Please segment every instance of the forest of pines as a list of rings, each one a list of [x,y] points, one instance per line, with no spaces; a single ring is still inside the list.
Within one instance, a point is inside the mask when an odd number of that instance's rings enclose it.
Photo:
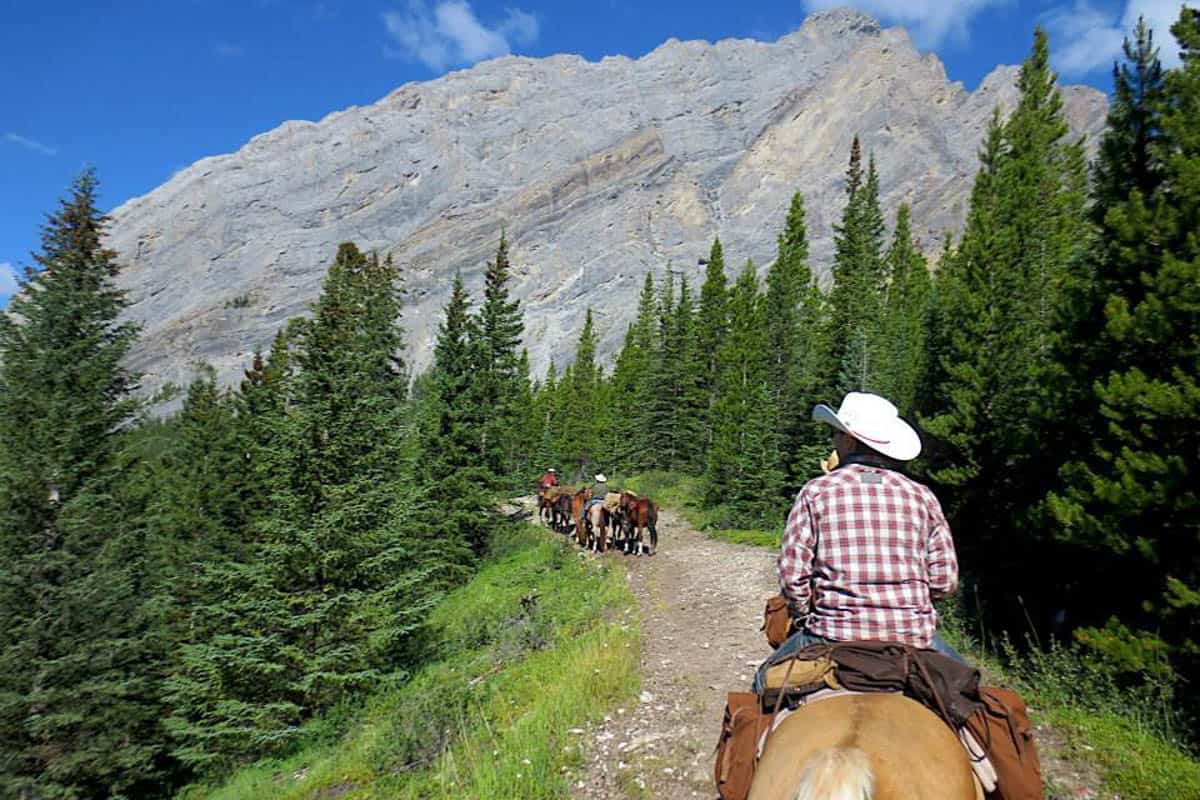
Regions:
[[[724,525],[779,529],[791,499],[831,447],[825,433],[807,419],[812,406],[857,389],[885,394],[921,430],[926,454],[911,469],[942,498],[981,615],[996,629],[1033,629],[1071,638],[1123,681],[1194,687],[1200,673],[1200,132],[1200,12],[1185,9],[1173,31],[1183,50],[1179,68],[1163,70],[1150,32],[1139,24],[1117,68],[1108,125],[1089,167],[1086,143],[1070,137],[1043,33],[1020,71],[1018,105],[991,121],[962,236],[937,243],[915,240],[909,206],[884,209],[876,160],[853,138],[829,287],[821,289],[809,259],[804,199],[794,195],[770,266],[738,261],[714,239],[699,286],[668,269],[646,274],[636,316],[609,370],[597,353],[595,321],[589,311],[573,360],[531,379],[503,234],[476,302],[457,276],[428,371],[414,376],[405,360],[403,273],[390,260],[344,243],[333,257],[319,300],[252,360],[240,385],[222,389],[208,371],[181,394],[170,417],[153,416],[124,360],[139,331],[124,320],[117,255],[107,249],[95,175],[85,172],[44,226],[41,251],[0,321],[0,796],[37,798],[166,796],[180,786],[295,747],[309,719],[364,691],[404,680],[430,653],[423,625],[429,609],[475,570],[499,521],[492,507],[551,465],[566,473],[670,471],[699,478],[704,501]]]

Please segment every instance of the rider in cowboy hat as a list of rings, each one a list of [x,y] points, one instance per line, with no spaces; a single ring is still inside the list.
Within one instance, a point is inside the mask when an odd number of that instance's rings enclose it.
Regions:
[[[799,493],[789,515],[778,560],[780,587],[793,616],[795,632],[778,648],[772,660],[817,642],[860,640],[896,641],[933,649],[963,660],[936,635],[937,613],[931,601],[957,590],[958,566],[951,532],[933,491],[899,472],[900,464],[916,458],[922,447],[916,431],[899,417],[895,405],[877,395],[851,391],[836,411],[821,403],[812,411],[812,419],[832,425],[837,461],[827,474],[809,481]],[[761,669],[755,685],[762,683]]]

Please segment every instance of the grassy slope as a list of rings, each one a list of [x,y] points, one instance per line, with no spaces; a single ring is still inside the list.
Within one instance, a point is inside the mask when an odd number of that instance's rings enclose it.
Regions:
[[[1200,797],[1200,761],[1181,747],[1165,719],[1170,716],[1149,697],[1116,690],[1103,672],[1087,663],[1078,652],[1060,646],[1037,658],[1018,658],[1012,648],[991,649],[980,644],[969,634],[967,622],[952,609],[943,618],[942,634],[973,663],[982,666],[986,680],[1018,687],[1029,704],[1036,721],[1050,724],[1063,739],[1067,756],[1098,770],[1106,790],[1126,800],[1162,800]],[[718,539],[774,549],[779,547],[781,531],[715,529],[713,521],[721,515],[704,509],[697,479],[664,473],[649,473],[623,479],[617,484],[654,497],[660,503],[680,511],[693,526]],[[1058,796],[1055,785],[1048,786],[1050,797]]]
[[[190,800],[261,800],[301,798],[562,798],[568,795],[569,772],[583,761],[570,729],[594,719],[638,691],[638,624],[636,606],[620,566],[585,558],[538,528],[526,526],[507,534],[495,557],[469,584],[451,594],[433,613],[429,629],[438,640],[439,659],[424,666],[407,682],[346,707],[311,726],[310,744],[287,759],[263,762],[239,771],[221,786],[191,788],[182,795]]]

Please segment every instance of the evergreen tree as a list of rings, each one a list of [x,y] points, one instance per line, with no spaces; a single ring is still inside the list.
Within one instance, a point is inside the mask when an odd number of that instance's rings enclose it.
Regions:
[[[1130,672],[1159,674],[1163,638],[1175,663],[1190,681],[1199,676],[1197,609],[1200,605],[1200,499],[1196,489],[1200,466],[1200,244],[1200,138],[1195,121],[1200,113],[1200,12],[1185,8],[1172,31],[1182,47],[1182,65],[1162,78],[1148,31],[1139,24],[1135,46],[1125,48],[1129,62],[1117,74],[1117,91],[1097,171],[1094,218],[1100,221],[1094,282],[1084,296],[1095,311],[1103,310],[1104,331],[1086,364],[1099,372],[1092,383],[1098,415],[1091,427],[1093,450],[1062,470],[1068,487],[1050,498],[1049,507],[1060,527],[1059,536],[1089,568],[1078,579],[1084,581],[1081,614],[1086,621],[1102,622],[1104,613],[1117,615],[1104,630],[1083,631],[1082,636]],[[1113,581],[1134,590],[1112,597]],[[1134,634],[1137,626],[1157,633]]]
[[[74,181],[69,195],[42,228],[42,248],[0,320],[0,563],[0,793],[9,796],[106,795],[130,790],[157,773],[163,748],[156,734],[158,698],[146,685],[148,666],[138,663],[148,647],[136,584],[142,565],[123,565],[106,556],[105,550],[132,534],[106,526],[114,517],[108,501],[115,478],[114,459],[121,445],[120,431],[132,422],[134,379],[121,364],[137,334],[136,326],[118,321],[126,299],[113,283],[121,267],[103,242],[108,220],[97,208],[98,181],[90,170]]]
[[[925,372],[926,338],[931,284],[927,263],[912,238],[910,208],[903,203],[898,212],[892,243],[887,254],[887,270],[891,279],[885,291],[879,369],[879,391],[894,403],[903,415],[911,414],[914,407],[919,381]]]
[[[702,425],[702,440],[706,450],[713,444],[715,430],[714,407],[716,401],[719,365],[717,355],[729,324],[728,291],[722,245],[718,237],[713,243],[707,262],[705,282],[702,286],[696,328],[697,351],[701,359],[700,378],[700,389],[708,399]]]
[[[729,297],[730,318],[728,331],[718,351],[719,368],[718,397],[714,409],[716,426],[713,446],[709,450],[704,482],[706,502],[726,508],[730,525],[775,525],[783,476],[779,463],[779,445],[777,412],[772,398],[769,359],[761,340],[766,321],[765,303],[758,290],[758,283],[753,263],[748,261]]]
[[[562,459],[556,448],[556,438],[561,422],[561,416],[558,412],[557,402],[558,378],[556,365],[551,361],[544,381],[535,387],[533,407],[535,416],[534,429],[536,434],[533,461],[539,471],[561,463]]]
[[[703,469],[705,450],[703,436],[704,419],[708,406],[708,397],[701,380],[701,371],[705,359],[699,347],[697,324],[697,312],[686,277],[681,279],[679,300],[674,311],[672,323],[672,343],[674,351],[675,367],[671,389],[676,399],[674,420],[672,427],[674,434],[674,457],[673,468],[690,471]]]
[[[564,452],[570,465],[584,465],[593,463],[601,456],[600,447],[602,429],[598,421],[600,376],[595,362],[596,342],[592,311],[588,307],[578,342],[564,409],[564,427],[567,445]]]
[[[792,198],[784,228],[778,239],[777,257],[767,276],[766,310],[767,342],[772,385],[772,397],[778,411],[782,467],[786,475],[785,490],[790,492],[807,480],[819,459],[816,453],[828,449],[824,436],[814,442],[814,431],[809,419],[809,411],[820,398],[820,365],[828,358],[821,314],[822,299],[807,262],[808,247],[803,197],[797,192]]]
[[[519,410],[516,405],[521,392],[519,348],[524,325],[519,301],[510,299],[511,266],[509,261],[507,237],[502,233],[494,260],[488,264],[485,276],[484,297],[473,332],[478,336],[474,345],[475,357],[475,376],[472,382],[475,394],[472,401],[482,414],[481,451],[484,466],[498,479],[506,479],[512,474],[512,465],[506,462],[507,455],[512,452],[509,442],[519,435]]]
[[[1016,110],[1001,127],[996,117],[987,137],[960,248],[942,269],[938,284],[937,340],[933,344],[944,380],[933,392],[936,410],[924,423],[937,442],[930,450],[931,478],[952,490],[945,505],[960,533],[964,559],[986,585],[999,613],[1014,613],[1023,622],[1015,585],[1004,577],[1016,570],[1030,579],[1021,592],[1027,608],[1051,599],[1052,576],[1050,550],[1031,523],[1033,509],[1054,472],[1053,460],[1036,456],[1056,435],[1052,426],[1040,427],[1060,416],[1059,400],[1049,388],[1055,309],[1071,266],[1078,263],[1084,246],[1083,163],[1080,143],[1068,141],[1061,100],[1050,69],[1046,35],[1039,30],[1018,82],[1021,94]]]
[[[488,520],[482,510],[487,507],[485,488],[491,480],[483,453],[483,431],[486,419],[484,410],[478,405],[480,394],[476,381],[481,378],[476,369],[481,338],[476,332],[476,321],[470,313],[470,302],[460,274],[456,274],[450,299],[445,307],[434,349],[434,361],[430,374],[430,406],[422,458],[423,480],[428,489],[430,502],[450,552],[464,545],[476,553],[483,553],[487,544]]]
[[[832,372],[827,381],[831,396],[839,397],[850,391],[875,391],[880,357],[882,293],[886,280],[883,246],[884,224],[879,202],[879,181],[873,158],[869,162],[867,173],[862,175],[860,140],[854,137],[847,175],[847,204],[835,235],[834,284],[830,294],[827,338],[830,348],[828,367]]]
[[[642,416],[648,450],[648,466],[655,469],[671,469],[678,459],[676,432],[672,429],[677,415],[675,397],[680,365],[676,360],[681,352],[673,322],[676,311],[674,274],[669,270],[662,286],[653,318],[654,343],[649,368],[649,382],[653,389],[644,396],[645,404]]]
[[[247,559],[215,565],[203,577],[226,590],[194,614],[192,623],[201,636],[183,648],[181,670],[169,683],[175,713],[168,723],[179,744],[175,754],[188,765],[208,769],[279,750],[297,738],[299,721],[349,694],[373,686],[384,671],[412,657],[407,649],[437,586],[428,546],[421,542],[415,504],[416,482],[398,470],[407,423],[403,418],[407,377],[398,353],[402,350],[399,280],[391,264],[342,244],[310,319],[301,330],[297,344],[294,404],[285,424],[286,446],[273,451],[278,479],[272,495],[273,512],[256,526],[253,551]]]
[[[612,420],[609,450],[613,455],[616,464],[624,471],[633,472],[650,467],[655,459],[649,440],[650,422],[648,410],[652,393],[657,391],[651,373],[657,358],[656,314],[657,298],[652,274],[647,272],[639,301],[637,317],[628,330],[614,368],[611,380]]]

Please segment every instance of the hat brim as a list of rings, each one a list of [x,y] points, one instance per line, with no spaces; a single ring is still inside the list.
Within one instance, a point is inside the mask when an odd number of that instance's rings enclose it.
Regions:
[[[908,423],[899,418],[894,419],[885,443],[859,436],[839,418],[836,412],[827,404],[818,404],[812,410],[812,420],[828,424],[834,428],[857,438],[867,446],[887,457],[899,461],[911,461],[921,453],[921,443],[919,435]]]
[[[812,415],[812,420],[825,423],[843,432],[849,433],[850,431],[838,417],[835,411],[829,406],[825,404],[818,404],[813,408]]]

